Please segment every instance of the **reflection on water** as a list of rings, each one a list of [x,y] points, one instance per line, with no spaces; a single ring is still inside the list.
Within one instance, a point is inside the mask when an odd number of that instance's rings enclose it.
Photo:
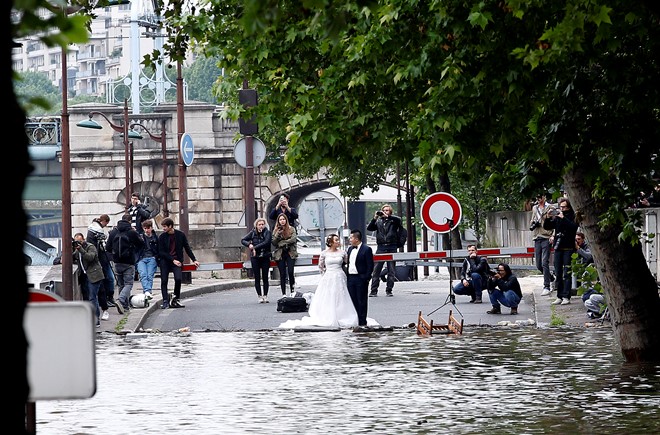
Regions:
[[[617,349],[611,331],[604,329],[575,330],[541,329],[500,330],[487,328],[466,331],[463,336],[419,337],[410,329],[384,333],[323,332],[297,333],[289,331],[209,333],[149,335],[139,340],[108,336],[99,339],[97,347],[98,392],[88,400],[37,402],[37,432],[44,434],[133,434],[138,433],[235,434],[264,432],[274,434],[429,433],[660,433],[660,365],[644,366],[625,364]]]

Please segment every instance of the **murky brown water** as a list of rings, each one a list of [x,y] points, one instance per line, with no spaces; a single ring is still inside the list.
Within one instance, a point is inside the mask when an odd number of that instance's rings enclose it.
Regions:
[[[508,433],[523,434],[546,433],[660,433],[660,365],[625,365],[609,329],[568,330],[524,328],[516,331],[486,328],[467,331],[463,336],[418,337],[413,331],[401,330],[386,333],[358,334],[347,331],[339,332],[295,333],[290,331],[171,334],[154,334],[137,340],[108,336],[99,339],[97,346],[98,391],[94,397],[86,400],[37,402],[37,431],[41,434],[234,434],[257,433],[282,434],[356,434]]]

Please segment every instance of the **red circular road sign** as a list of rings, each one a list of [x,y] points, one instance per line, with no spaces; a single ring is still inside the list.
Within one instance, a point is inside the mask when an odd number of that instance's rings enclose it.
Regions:
[[[28,302],[32,303],[39,302],[60,302],[64,301],[60,296],[54,293],[48,292],[44,290],[36,289],[31,289],[29,292],[29,298]]]
[[[462,208],[455,196],[445,192],[437,192],[428,196],[421,205],[421,219],[425,226],[430,230],[437,233],[446,233],[450,231],[454,228],[459,225],[462,217]]]

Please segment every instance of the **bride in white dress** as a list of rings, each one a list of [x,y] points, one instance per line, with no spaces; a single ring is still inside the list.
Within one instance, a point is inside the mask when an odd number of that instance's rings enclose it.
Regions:
[[[349,328],[358,326],[358,317],[347,288],[347,277],[342,267],[348,260],[346,252],[340,249],[340,240],[338,235],[332,234],[327,237],[326,242],[327,249],[322,252],[319,259],[319,266],[321,277],[308,309],[308,316],[296,320],[292,319],[280,324],[279,328],[288,329],[309,326],[335,328]],[[374,319],[368,319],[369,326],[378,325]]]

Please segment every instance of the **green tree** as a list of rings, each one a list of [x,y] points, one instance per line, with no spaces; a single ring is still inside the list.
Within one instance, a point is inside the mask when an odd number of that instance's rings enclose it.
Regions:
[[[184,79],[188,85],[188,99],[200,101],[214,104],[218,104],[218,100],[213,91],[216,80],[222,75],[222,71],[217,65],[219,59],[215,57],[210,58],[203,56],[198,56],[194,62],[188,67],[182,69],[182,74]]]
[[[28,116],[37,116],[51,114],[54,107],[58,106],[61,107],[61,91],[50,81],[45,73],[35,72],[24,72],[17,75],[14,81],[14,89],[20,104],[24,107],[27,112]]]
[[[429,187],[448,187],[448,174],[469,174],[477,170],[489,175],[488,183],[498,186],[514,182],[523,196],[543,186],[565,185],[592,248],[601,280],[608,294],[616,338],[627,360],[660,360],[659,312],[660,304],[655,279],[646,265],[637,228],[639,216],[624,211],[658,165],[660,87],[658,5],[653,1],[593,0],[487,2],[390,0],[374,2],[277,2],[209,0],[202,15],[183,10],[181,3],[170,3],[165,14],[172,38],[167,50],[178,57],[190,43],[204,47],[213,55],[222,54],[220,65],[226,72],[219,85],[229,95],[246,82],[259,91],[259,106],[245,116],[256,113],[261,135],[284,152],[283,165],[298,176],[311,176],[322,167],[347,196],[383,181],[395,162],[407,161],[419,170]],[[227,115],[236,118],[243,109],[234,102]]]

